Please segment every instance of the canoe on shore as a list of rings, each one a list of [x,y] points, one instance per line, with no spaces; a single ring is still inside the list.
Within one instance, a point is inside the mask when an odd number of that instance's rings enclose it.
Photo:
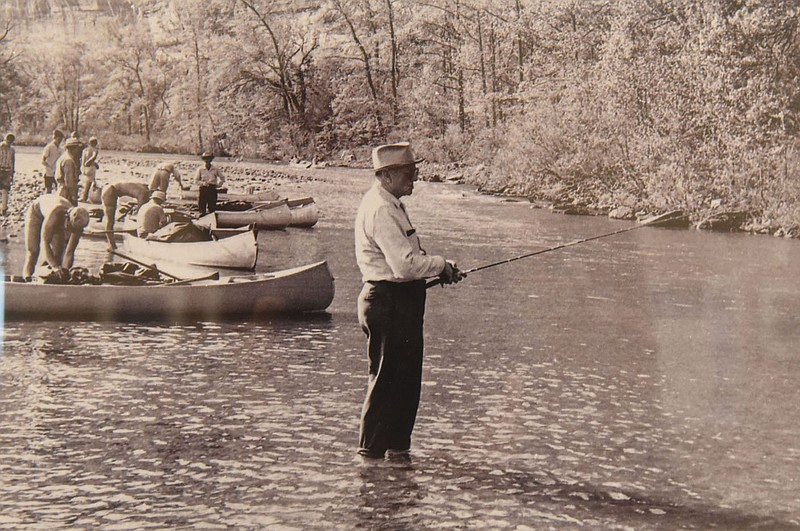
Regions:
[[[290,209],[291,218],[290,225],[292,227],[309,228],[314,226],[319,220],[319,214],[316,203],[312,197],[303,197],[305,198],[290,199],[286,201]]]
[[[316,203],[312,197],[302,197],[283,200],[289,208],[289,212],[290,216],[288,226],[292,227],[307,228],[313,227],[319,221],[319,212]],[[270,210],[276,207],[275,201],[259,201],[250,203],[244,202],[237,204],[244,205],[246,209],[229,209],[223,204],[217,206],[217,212],[237,212],[240,214],[247,212],[251,214],[260,210]],[[269,214],[275,216],[278,221],[273,221],[277,228],[286,228],[278,225],[284,221],[283,218],[285,212],[274,211]],[[223,217],[234,217],[229,214],[223,214]],[[250,204],[250,208],[246,207]]]
[[[217,198],[218,202],[231,201],[239,201],[251,203],[265,201],[276,201],[282,198],[276,191],[263,191],[254,193],[219,193]],[[199,192],[196,190],[183,190],[181,193],[181,200],[188,201],[198,201]]]
[[[94,318],[116,320],[157,319],[177,319],[192,317],[210,320],[235,316],[246,317],[258,315],[303,313],[324,311],[332,302],[334,295],[334,281],[326,261],[275,272],[235,276],[214,280],[201,280],[195,282],[138,286],[108,285],[69,285],[26,283],[17,277],[6,277],[2,287],[6,318],[19,317],[56,317],[64,319]]]
[[[239,227],[247,225],[253,225],[262,230],[283,230],[291,224],[291,212],[286,200],[281,201],[263,202],[251,209],[242,211],[224,211],[220,210],[197,219],[195,223],[201,226],[209,226],[213,223],[218,227]]]
[[[160,241],[143,239],[130,234],[123,234],[122,247],[125,252],[139,259],[156,261],[156,265],[162,261],[198,266],[253,270],[256,266],[258,251],[256,230],[250,230],[231,236],[208,241],[178,242]]]
[[[307,228],[313,227],[319,220],[319,212],[316,203],[312,197],[299,197],[301,198],[288,199],[284,200],[289,208],[290,218],[288,226],[292,227]],[[221,204],[217,206],[217,212],[239,212],[240,214],[246,212],[255,212],[261,209],[270,209],[274,207],[275,201],[260,201],[253,203],[238,203],[237,205],[244,205],[246,208],[225,208],[229,205]]]

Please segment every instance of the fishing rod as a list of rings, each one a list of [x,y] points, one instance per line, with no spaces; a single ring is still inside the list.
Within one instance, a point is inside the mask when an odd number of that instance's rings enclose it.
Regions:
[[[558,250],[591,241],[612,236],[639,229],[648,226],[664,222],[678,215],[682,211],[674,210],[654,217],[636,226],[618,230],[611,232],[581,239],[540,250],[513,257],[495,262],[482,265],[461,272],[463,275],[487,269],[519,260]],[[426,288],[432,287],[436,285],[443,285],[439,277],[427,281]]]

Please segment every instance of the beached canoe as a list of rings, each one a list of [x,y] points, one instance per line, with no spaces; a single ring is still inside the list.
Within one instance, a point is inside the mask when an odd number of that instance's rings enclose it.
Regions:
[[[309,197],[293,199],[286,200],[290,210],[291,217],[290,226],[292,227],[309,228],[314,226],[319,220],[319,214],[317,206],[313,198]]]
[[[95,318],[117,320],[156,319],[180,319],[188,317],[211,320],[233,316],[245,317],[268,314],[290,314],[324,311],[334,298],[334,281],[326,262],[323,261],[290,269],[269,273],[251,274],[185,283],[138,286],[106,285],[66,285],[25,283],[17,277],[6,277],[0,288],[6,318],[34,318],[55,317],[65,319]]]
[[[276,191],[264,191],[252,193],[218,193],[217,202],[234,201],[239,201],[251,203],[265,201],[276,201],[282,198]],[[197,201],[199,192],[196,190],[183,190],[181,193],[181,199],[185,201]]]
[[[260,230],[279,230],[287,228],[291,221],[291,214],[287,201],[263,202],[248,210],[240,211],[224,211],[218,210],[212,214],[201,217],[194,222],[201,226],[211,226],[210,221],[213,216],[215,226],[223,228],[228,227],[239,227],[247,225],[253,225]]]
[[[302,197],[300,198],[288,199],[284,200],[289,208],[290,217],[289,226],[294,227],[309,228],[314,226],[319,220],[319,212],[316,203],[312,197]],[[253,212],[263,208],[269,209],[274,207],[274,201],[260,201],[253,203],[243,202],[218,204],[217,207],[217,212]]]
[[[256,265],[258,249],[255,229],[227,237],[208,241],[178,242],[161,241],[144,239],[130,234],[122,234],[122,249],[127,253],[138,259],[145,261],[168,262],[199,266],[253,270]]]

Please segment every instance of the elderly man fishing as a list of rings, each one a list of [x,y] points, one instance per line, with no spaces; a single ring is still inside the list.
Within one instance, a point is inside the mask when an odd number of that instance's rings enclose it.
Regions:
[[[412,194],[418,174],[418,160],[408,142],[379,146],[373,150],[372,157],[375,174],[373,186],[362,198],[355,224],[355,253],[364,284],[358,300],[358,320],[368,339],[369,382],[366,398],[363,404],[358,454],[366,458],[407,459],[420,398],[423,356],[423,320],[426,297],[426,278],[437,277],[444,284],[456,283],[463,278],[455,263],[440,256],[426,254],[400,198]]]

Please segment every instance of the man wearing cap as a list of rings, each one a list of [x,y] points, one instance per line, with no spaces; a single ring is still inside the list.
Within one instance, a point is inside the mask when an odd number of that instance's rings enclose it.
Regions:
[[[136,200],[138,210],[150,199],[150,191],[147,185],[141,182],[128,181],[126,182],[115,182],[104,185],[101,192],[101,201],[104,208],[105,230],[109,249],[116,249],[116,245],[114,239],[114,226],[116,219],[117,202],[120,197],[130,197]]]
[[[15,151],[12,146],[15,140],[15,135],[8,133],[0,144],[0,215],[6,216],[10,188],[13,180],[15,169]]]
[[[177,162],[166,162],[159,165],[154,172],[149,185],[149,189],[152,191],[160,190],[166,194],[170,183],[170,177],[173,177],[182,190],[188,190],[189,186],[184,186],[181,179],[181,175],[177,167]]]
[[[80,170],[80,158],[84,145],[76,138],[70,137],[65,143],[66,150],[61,156],[56,163],[55,174],[55,179],[60,188],[59,195],[69,200],[73,206],[77,206],[78,200],[78,189]]]
[[[80,201],[86,202],[90,192],[96,181],[96,172],[99,167],[97,160],[99,154],[98,141],[96,137],[92,136],[88,142],[88,146],[83,150],[81,158],[82,176],[81,183],[83,188],[82,189]]]
[[[65,198],[52,194],[45,194],[40,196],[30,204],[26,212],[25,227],[26,258],[22,274],[26,279],[33,275],[39,259],[40,245],[44,246],[44,261],[65,280],[69,278],[69,270],[72,266],[77,245],[89,220],[89,213],[83,207],[75,207]]]
[[[411,194],[419,172],[416,166],[422,159],[417,159],[409,143],[399,143],[376,147],[372,153],[375,181],[360,203],[355,225],[355,253],[364,284],[358,300],[358,320],[368,339],[369,382],[366,398],[363,404],[358,454],[368,458],[407,458],[410,447],[412,433],[420,398],[423,355],[423,320],[426,296],[426,278],[437,277],[444,284],[457,283],[462,277],[455,263],[440,256],[426,255],[400,198]]]
[[[212,167],[212,162],[215,156],[210,152],[204,152],[200,157],[204,161],[204,165],[198,168],[195,174],[195,182],[199,185],[198,202],[198,206],[201,216],[210,213],[215,212],[218,193],[218,188],[224,185],[225,178],[217,167]]]
[[[159,190],[151,192],[150,200],[142,206],[137,215],[137,234],[140,238],[144,238],[150,234],[155,232],[167,224],[168,219],[162,205],[166,199],[166,194]]]
[[[51,193],[56,189],[55,172],[57,162],[62,153],[61,152],[60,145],[64,137],[64,133],[58,129],[53,131],[51,143],[50,141],[44,148],[42,154],[41,162],[44,169],[44,185],[45,193]]]

